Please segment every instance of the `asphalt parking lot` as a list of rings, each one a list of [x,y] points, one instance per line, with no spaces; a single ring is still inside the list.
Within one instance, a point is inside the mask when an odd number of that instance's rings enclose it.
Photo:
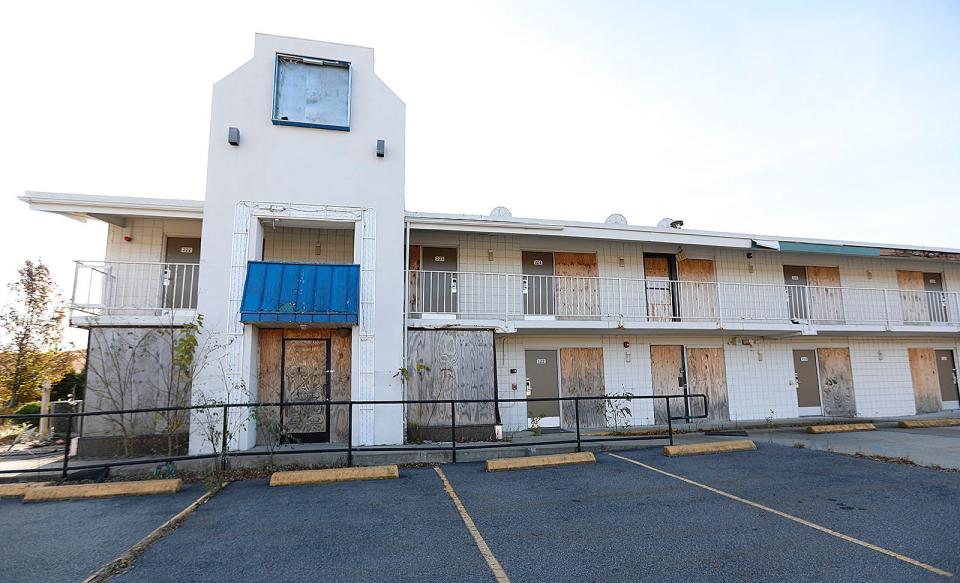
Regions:
[[[960,516],[960,474],[854,458],[760,442],[758,451],[683,458],[665,458],[657,447],[597,456],[597,464],[486,474],[481,463],[465,463],[440,467],[491,555],[485,557],[434,468],[402,468],[399,480],[272,488],[263,481],[236,482],[194,512],[176,531],[151,546],[118,581],[381,581],[495,581],[490,557],[510,581],[606,581],[648,579],[675,581],[775,580],[786,581],[923,581],[960,571],[960,557],[956,552],[956,525]],[[111,512],[84,510],[82,531],[71,521],[50,532],[52,554],[4,565],[5,581],[75,580],[125,550],[135,537],[114,515],[133,517],[132,523],[154,515],[157,525],[200,495],[197,490],[177,496],[28,505],[3,500],[3,517],[12,508],[18,520],[0,523],[3,538],[32,529],[18,508],[41,511],[45,528],[89,505],[128,504]],[[82,559],[83,567],[54,571],[52,566]],[[107,541],[100,530],[115,531]]]

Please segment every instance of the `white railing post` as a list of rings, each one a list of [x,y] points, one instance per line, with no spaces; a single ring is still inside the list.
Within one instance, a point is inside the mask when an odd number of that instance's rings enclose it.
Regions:
[[[619,317],[621,321],[625,318],[623,307],[622,278],[618,277],[617,280],[617,287],[618,309]]]

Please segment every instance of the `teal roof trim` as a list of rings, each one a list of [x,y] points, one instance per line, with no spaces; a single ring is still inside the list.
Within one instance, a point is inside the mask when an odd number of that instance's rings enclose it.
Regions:
[[[858,256],[879,257],[881,253],[879,248],[854,246],[836,245],[783,241],[780,241],[780,248],[781,252],[819,253],[828,254],[847,255]]]

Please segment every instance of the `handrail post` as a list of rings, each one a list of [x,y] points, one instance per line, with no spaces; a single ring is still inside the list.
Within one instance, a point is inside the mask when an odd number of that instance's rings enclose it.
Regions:
[[[451,427],[452,449],[452,462],[455,463],[457,462],[456,436],[456,418],[455,401],[451,399]]]
[[[228,407],[226,403],[224,403],[223,408],[221,448],[220,456],[221,458],[220,463],[221,471],[226,471],[227,467],[226,458],[227,453],[226,452],[228,445]]]
[[[347,466],[352,468],[353,448],[352,441],[353,419],[353,403],[351,400],[348,406],[348,451]]]
[[[577,446],[577,451],[580,452],[582,451],[581,438],[580,415],[580,406],[579,408],[580,397],[575,397],[574,401],[575,405],[576,434]]]
[[[617,280],[618,312],[622,322],[624,316],[623,303],[622,278],[618,277]]]
[[[61,481],[66,480],[68,472],[69,456],[71,447],[72,433],[72,426],[74,417],[72,410],[67,417],[67,424],[64,449],[64,456],[62,461],[61,476]]]
[[[672,416],[670,408],[670,396],[665,396],[666,404],[668,427],[669,444],[674,445],[673,435]]]

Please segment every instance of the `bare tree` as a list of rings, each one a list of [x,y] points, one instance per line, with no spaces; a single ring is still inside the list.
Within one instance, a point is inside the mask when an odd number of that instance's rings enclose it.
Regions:
[[[64,308],[47,266],[41,261],[27,260],[18,271],[18,279],[7,286],[14,299],[0,311],[0,326],[7,339],[3,346],[3,351],[11,355],[6,366],[0,372],[7,408],[13,408],[33,395],[45,380],[58,381],[66,371],[61,367],[62,354],[59,350],[63,330]]]

